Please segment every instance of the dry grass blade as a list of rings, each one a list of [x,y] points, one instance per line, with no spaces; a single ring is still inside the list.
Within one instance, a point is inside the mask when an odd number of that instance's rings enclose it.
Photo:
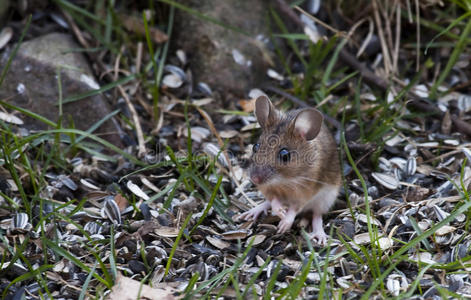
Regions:
[[[374,16],[377,27],[378,33],[380,40],[382,51],[385,70],[386,74],[390,75],[392,68],[391,62],[390,55],[386,41],[382,24],[378,5],[377,0],[373,0],[372,3]]]
[[[138,140],[138,157],[142,158],[146,153],[146,149],[145,145],[144,136],[142,130],[142,128],[140,124],[139,117],[136,111],[127,94],[122,87],[123,86],[117,86],[129,109],[131,113],[134,125],[135,125],[136,133]]]

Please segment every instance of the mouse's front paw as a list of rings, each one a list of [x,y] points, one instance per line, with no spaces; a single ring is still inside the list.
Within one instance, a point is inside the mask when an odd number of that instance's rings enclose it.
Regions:
[[[288,221],[286,217],[279,222],[278,227],[277,233],[284,233],[290,230],[292,226],[293,222],[289,220]]]
[[[284,233],[291,229],[291,228],[296,216],[296,212],[294,208],[292,207],[290,207],[286,213],[281,219],[278,225],[278,233]]]
[[[268,209],[270,208],[270,203],[267,201],[266,201],[261,204],[253,208],[242,214],[238,217],[239,220],[243,220],[247,221],[251,220],[256,221],[260,214],[263,213],[267,214]]]
[[[276,199],[273,199],[271,204],[272,210],[272,215],[277,216],[281,219],[284,219],[286,216],[286,210],[279,200],[275,198]]]

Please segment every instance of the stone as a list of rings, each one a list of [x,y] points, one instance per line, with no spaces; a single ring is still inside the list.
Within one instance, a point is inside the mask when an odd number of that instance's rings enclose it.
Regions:
[[[58,71],[60,74],[62,93],[62,99],[73,96],[82,94],[101,87],[96,81],[87,61],[82,54],[72,50],[80,48],[70,35],[59,33],[51,33],[22,43],[10,66],[6,77],[0,89],[0,98],[7,102],[34,112],[52,121],[57,122],[59,115],[59,108],[58,104],[59,94]],[[111,111],[103,95],[99,94],[72,102],[63,104],[63,116],[62,121],[63,127],[68,127],[70,120],[73,120],[74,128],[86,130],[110,113]],[[100,136],[117,145],[121,144],[117,131],[112,122],[108,120],[99,127],[98,132]],[[35,119],[21,115],[25,128],[32,130],[42,130],[47,129],[47,125]],[[13,44],[9,49],[0,54],[0,69],[5,66],[14,46]]]
[[[247,33],[248,36],[223,27],[183,11],[177,10],[175,20],[175,41],[177,49],[181,49],[187,54],[191,70],[196,83],[201,82],[207,83],[211,88],[224,94],[228,92],[235,95],[242,96],[248,93],[249,89],[256,87],[268,78],[266,72],[269,65],[269,60],[273,58],[267,59],[268,50],[262,39],[268,39],[269,33],[267,18],[269,11],[270,1],[253,1],[249,0],[231,1],[205,0],[183,0],[181,4]]]

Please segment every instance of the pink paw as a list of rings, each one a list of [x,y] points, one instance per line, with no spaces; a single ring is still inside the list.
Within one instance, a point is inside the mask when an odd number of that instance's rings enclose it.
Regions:
[[[270,207],[270,203],[267,201],[266,201],[261,204],[240,215],[238,218],[240,221],[241,219],[247,221],[251,220],[256,221],[260,214],[263,213],[267,214],[267,212]]]
[[[314,232],[310,234],[310,237],[315,243],[316,244],[320,246],[326,246],[328,237],[325,233],[325,232],[321,231],[323,232]]]
[[[291,228],[296,216],[296,212],[294,208],[290,207],[286,213],[282,216],[284,217],[280,217],[281,219],[278,225],[278,233],[284,233],[291,229]]]
[[[281,234],[286,232],[291,229],[292,225],[293,222],[288,220],[287,219],[286,217],[279,222],[278,227],[277,233],[279,233]]]
[[[311,232],[310,237],[317,245],[324,246],[328,243],[327,242],[328,237],[325,233],[323,227],[322,220],[322,216],[317,214],[313,214],[312,223],[312,234]]]
[[[286,210],[283,206],[277,199],[273,199],[271,204],[272,210],[272,215],[278,216],[280,219],[284,219],[286,216]]]

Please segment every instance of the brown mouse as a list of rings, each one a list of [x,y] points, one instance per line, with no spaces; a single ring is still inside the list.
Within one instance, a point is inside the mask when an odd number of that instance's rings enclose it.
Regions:
[[[293,110],[283,113],[276,109],[269,99],[265,96],[261,96],[256,99],[255,108],[255,115],[262,129],[262,133],[258,142],[253,147],[249,170],[250,179],[264,195],[266,199],[263,203],[242,214],[239,218],[246,220],[256,220],[259,215],[271,208],[273,213],[281,218],[277,231],[282,234],[290,229],[297,214],[304,212],[312,212],[312,229],[311,238],[321,245],[326,245],[327,237],[324,231],[322,221],[322,215],[327,213],[336,200],[341,183],[341,173],[336,143],[328,129],[323,122],[323,114],[313,108],[308,108]]]

